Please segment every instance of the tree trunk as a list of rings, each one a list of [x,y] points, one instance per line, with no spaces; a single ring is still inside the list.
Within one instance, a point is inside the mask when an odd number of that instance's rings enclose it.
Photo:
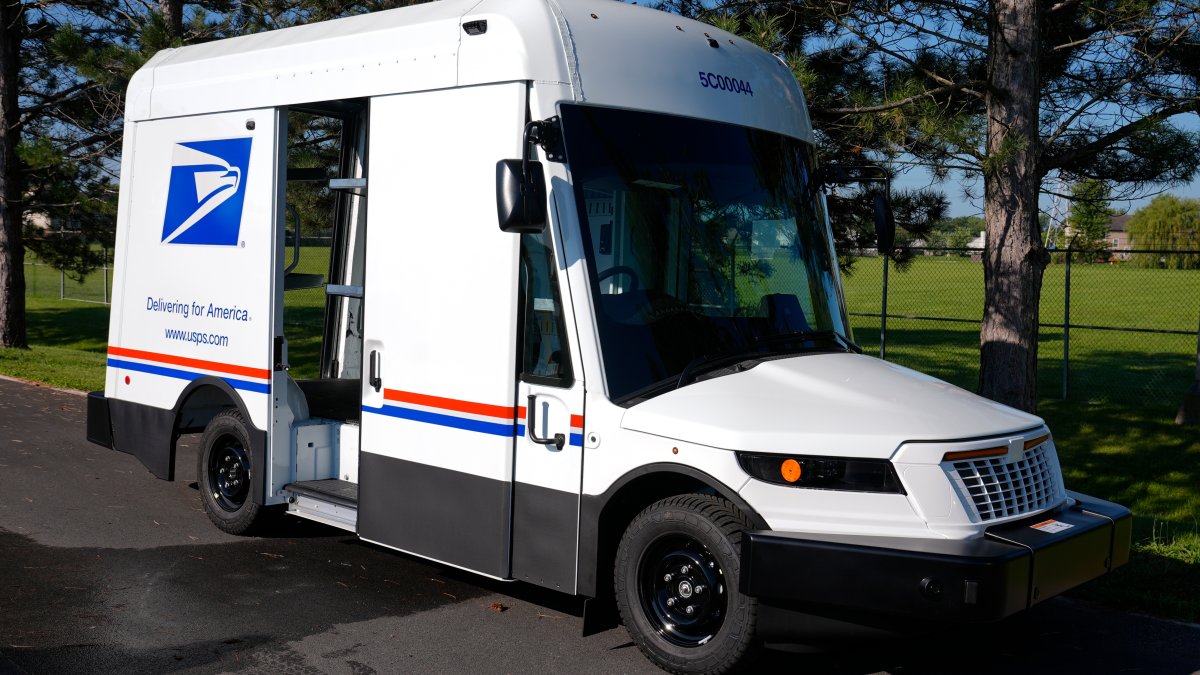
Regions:
[[[183,35],[183,0],[159,0],[160,11],[169,30],[171,38],[176,39],[181,39]]]
[[[993,0],[989,55],[990,88],[987,97],[987,158],[984,165],[986,240],[984,259],[985,300],[982,326],[979,392],[992,400],[1031,412],[1036,408],[1039,303],[1044,269],[1049,259],[1041,239],[1038,218],[1038,200],[1041,176],[1038,172],[1039,136],[1039,46],[1040,24],[1039,3],[1026,0]]]
[[[20,131],[15,127],[19,119],[18,95],[20,67],[19,54],[26,20],[20,0],[0,0],[0,347],[26,348],[24,253],[22,238],[22,167],[15,153]]]

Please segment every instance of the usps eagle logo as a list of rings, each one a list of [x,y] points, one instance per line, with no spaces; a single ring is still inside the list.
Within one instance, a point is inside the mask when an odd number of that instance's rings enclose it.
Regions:
[[[176,143],[173,150],[168,196],[161,243],[233,246],[238,245],[252,137]]]

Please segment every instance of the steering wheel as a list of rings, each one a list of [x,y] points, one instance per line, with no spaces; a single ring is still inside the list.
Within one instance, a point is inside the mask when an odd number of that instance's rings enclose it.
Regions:
[[[630,281],[630,286],[623,291],[626,293],[636,292],[640,287],[640,281],[637,271],[631,267],[622,265],[618,265],[607,269],[599,273],[597,277],[599,283],[614,276],[623,275],[628,277]]]

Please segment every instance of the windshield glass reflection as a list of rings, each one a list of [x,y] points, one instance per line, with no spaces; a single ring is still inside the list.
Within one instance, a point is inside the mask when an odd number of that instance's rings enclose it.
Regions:
[[[836,266],[820,197],[811,177],[811,148],[802,142],[773,133],[709,121],[579,105],[560,106],[569,165],[580,210],[609,396],[617,402],[630,401],[681,384],[709,361],[719,367],[723,357],[766,355],[816,349],[845,349],[848,335]]]

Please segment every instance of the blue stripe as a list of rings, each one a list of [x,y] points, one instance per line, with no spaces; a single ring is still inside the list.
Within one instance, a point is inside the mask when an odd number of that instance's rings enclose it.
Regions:
[[[569,443],[571,446],[582,447],[583,443],[583,438],[582,434],[571,433],[569,439]]]
[[[197,379],[206,375],[206,374],[153,365],[108,358],[106,362],[108,366],[190,381]],[[227,377],[219,376],[224,381],[234,388],[258,393],[269,394],[269,385],[265,383],[251,382]]]
[[[516,432],[513,423],[496,423],[458,417],[420,410],[384,405],[378,408],[363,406],[362,411],[440,426],[465,430],[492,435],[512,438]],[[518,428],[523,434],[523,427]]]

